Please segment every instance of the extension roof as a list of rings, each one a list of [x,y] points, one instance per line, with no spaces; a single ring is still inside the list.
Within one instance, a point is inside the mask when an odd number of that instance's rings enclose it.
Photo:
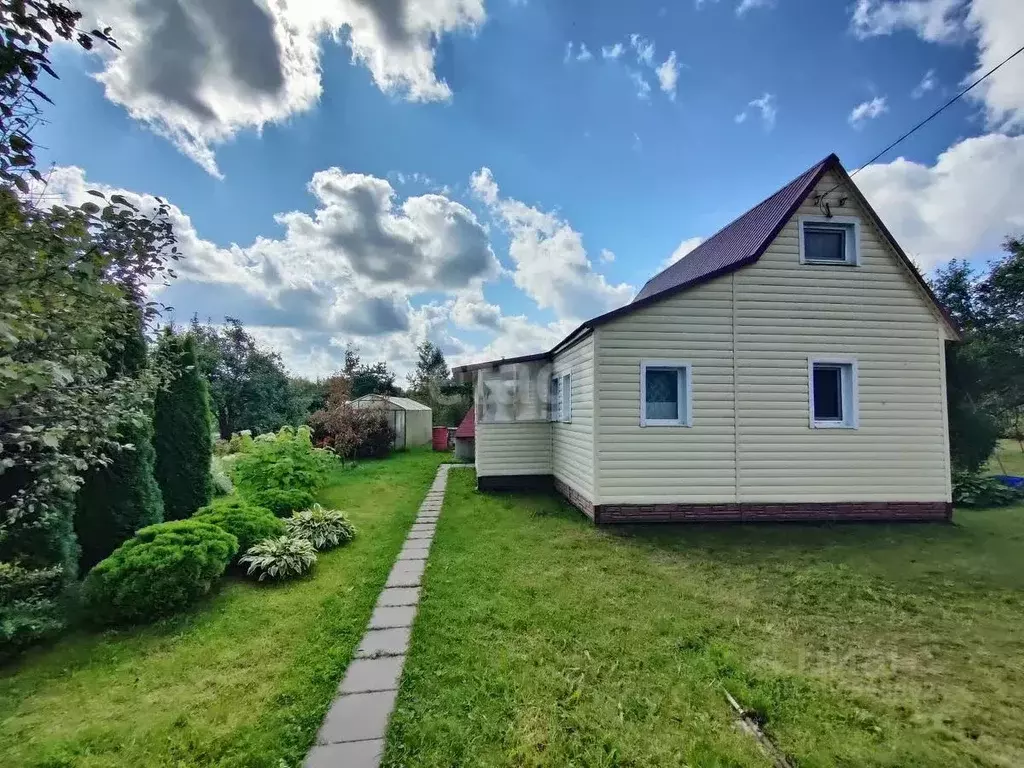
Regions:
[[[584,322],[547,353],[463,366],[455,370],[465,372],[495,365],[546,359],[594,328],[675,294],[755,263],[764,253],[807,196],[828,172],[833,172],[875,224],[948,325],[953,334],[957,335],[957,326],[934,295],[926,282],[851,179],[836,154],[830,154],[726,226],[689,253],[647,281],[631,303]]]
[[[454,438],[475,438],[475,407],[471,407],[455,432]]]

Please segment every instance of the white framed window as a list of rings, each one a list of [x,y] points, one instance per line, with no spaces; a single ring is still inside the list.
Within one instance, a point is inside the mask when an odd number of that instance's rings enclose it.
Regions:
[[[800,263],[808,264],[857,265],[859,260],[860,228],[859,220],[854,217],[834,217],[802,216],[799,219],[799,241]]]
[[[557,374],[553,374],[551,380],[550,401],[550,421],[570,423],[572,406],[571,387],[571,372]]]
[[[828,428],[856,429],[859,424],[858,404],[857,361],[851,358],[821,358],[808,360],[810,426],[817,429]]]
[[[674,360],[650,360],[641,360],[640,367],[640,423],[641,427],[658,426],[691,426],[692,399],[691,366],[689,362]]]

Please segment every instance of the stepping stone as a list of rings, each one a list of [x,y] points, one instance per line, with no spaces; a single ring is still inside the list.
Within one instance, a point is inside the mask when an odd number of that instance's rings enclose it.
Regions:
[[[415,550],[405,551],[403,550],[399,555],[396,562],[421,561],[425,561],[429,556],[429,550]]]
[[[428,541],[432,540],[434,532],[432,531],[412,531],[407,538],[407,541],[424,540]]]
[[[419,588],[387,588],[382,591],[377,603],[378,606],[397,606],[416,605],[418,602],[419,592]]]
[[[393,568],[386,583],[386,587],[415,587],[419,586],[425,570],[426,560],[411,560],[409,561],[398,561]]]
[[[339,694],[348,694],[390,690],[394,690],[398,688],[405,656],[385,656],[375,658],[355,659],[351,662],[339,690]]]
[[[328,711],[317,737],[317,743],[321,745],[377,739],[383,739],[387,730],[388,719],[393,707],[397,694],[397,690],[344,695],[335,699]]]
[[[313,746],[304,764],[304,768],[378,768],[384,749],[384,741],[380,739],[324,745]]]
[[[368,625],[368,629],[380,629],[400,627],[411,627],[416,614],[416,606],[383,606],[375,608]]]
[[[367,631],[356,652],[356,658],[362,658],[384,656],[397,656],[404,655],[407,651],[411,634],[411,627],[401,627],[388,629],[372,629]]]

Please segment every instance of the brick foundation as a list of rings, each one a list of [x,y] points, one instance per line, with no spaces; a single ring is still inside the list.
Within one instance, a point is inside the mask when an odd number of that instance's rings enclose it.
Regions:
[[[952,504],[948,502],[899,502],[895,502],[775,503],[666,504],[604,504],[595,506],[593,518],[597,524],[656,522],[756,522],[809,521],[950,521],[952,517]]]
[[[556,478],[554,480],[554,488],[560,494],[571,504],[582,512],[593,521],[595,518],[595,508],[592,502],[571,486]]]

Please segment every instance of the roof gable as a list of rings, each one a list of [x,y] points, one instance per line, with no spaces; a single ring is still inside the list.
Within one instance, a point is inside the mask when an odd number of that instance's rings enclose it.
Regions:
[[[633,300],[634,304],[669,291],[679,290],[742,267],[757,260],[790,218],[803,200],[829,168],[839,163],[838,156],[831,154],[720,230],[692,251],[649,280]]]

